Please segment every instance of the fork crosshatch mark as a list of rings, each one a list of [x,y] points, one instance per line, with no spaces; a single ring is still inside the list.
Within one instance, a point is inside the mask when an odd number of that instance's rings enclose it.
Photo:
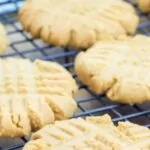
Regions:
[[[136,105],[132,106],[113,103],[104,96],[105,95],[98,96],[93,93],[84,85],[79,81],[73,69],[74,63],[74,58],[78,52],[71,49],[66,49],[55,47],[51,44],[50,46],[45,44],[38,39],[32,39],[30,35],[23,31],[23,29],[17,19],[17,14],[18,8],[24,0],[4,0],[0,0],[0,10],[4,10],[0,14],[0,22],[6,24],[6,29],[11,43],[8,51],[3,55],[1,55],[1,58],[12,57],[31,58],[29,59],[34,60],[37,58],[59,62],[61,64],[71,71],[74,77],[78,82],[80,86],[80,89],[76,97],[78,104],[78,110],[74,117],[84,116],[101,115],[107,113],[111,115],[113,122],[117,122],[121,120],[129,120],[135,123],[149,127],[150,127],[150,103],[145,103],[141,105]],[[7,142],[4,138],[0,140],[0,146],[2,150],[17,150],[22,149],[23,145],[28,141],[28,136],[24,138],[14,139],[7,139]],[[144,15],[137,9],[138,12],[141,17],[141,22],[138,28],[137,33],[142,33],[146,35],[150,35],[150,16]],[[8,10],[8,9],[4,7],[9,5],[13,8]],[[134,0],[127,0],[128,2],[132,1],[134,6],[136,7]]]

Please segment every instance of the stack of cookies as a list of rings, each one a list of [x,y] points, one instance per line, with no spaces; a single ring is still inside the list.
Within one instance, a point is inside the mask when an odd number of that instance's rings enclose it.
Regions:
[[[150,75],[149,71],[150,65],[150,38],[143,35],[134,35],[139,23],[139,18],[131,4],[121,0],[27,0],[19,12],[19,17],[25,31],[30,32],[33,38],[40,38],[44,41],[50,44],[63,47],[71,47],[80,50],[86,50],[79,52],[75,60],[75,70],[79,79],[93,91],[97,94],[105,94],[111,101],[133,105],[142,103],[150,100]],[[30,142],[25,145],[24,150],[117,150],[150,150],[150,129],[128,122],[120,122],[116,127],[112,122],[111,118],[107,115],[96,117],[88,117],[85,119],[80,118],[65,120],[72,117],[77,108],[77,104],[73,97],[74,93],[76,93],[78,89],[76,82],[67,70],[57,63],[40,60],[31,61],[26,59],[21,59],[10,58],[6,59],[0,59],[0,98],[0,137],[20,137],[28,135],[33,131],[38,131],[33,134]],[[7,49],[8,41],[2,25],[0,25],[0,53]],[[150,0],[137,0],[140,9],[144,12],[150,12]]]

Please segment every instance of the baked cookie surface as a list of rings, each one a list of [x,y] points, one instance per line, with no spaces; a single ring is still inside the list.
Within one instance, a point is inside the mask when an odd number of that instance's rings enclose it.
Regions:
[[[25,145],[24,149],[22,150],[101,150],[136,150],[149,150],[150,146],[150,131],[148,128],[137,125],[130,122],[121,122],[116,126],[112,123],[111,118],[107,115],[103,115],[105,116],[91,117],[87,117],[85,120],[81,118],[79,118],[63,121],[58,121],[54,123],[56,124],[46,126],[37,132],[32,135],[31,141]]]
[[[27,0],[24,5],[21,9],[19,14],[20,20],[24,27],[26,31],[31,32],[33,37],[38,37],[42,38],[45,42],[59,46],[67,47],[68,46],[75,48],[87,48],[94,44],[97,41],[103,39],[115,39],[120,36],[124,36],[127,34],[133,34],[135,31],[139,22],[139,17],[135,13],[134,8],[128,3],[121,0],[41,0]]]
[[[142,11],[146,13],[150,12],[150,0],[137,0],[137,3],[139,7]]]
[[[56,63],[52,62],[48,62],[39,60],[32,62],[26,59],[16,59],[10,58],[8,59],[0,59],[0,137],[21,137],[27,135],[32,131],[39,129],[47,124],[52,123],[56,120],[60,120],[65,119],[69,117],[73,114],[76,109],[76,103],[72,97],[72,95],[77,89],[76,83],[68,72],[62,67]]]
[[[114,41],[102,41],[96,44],[85,52],[80,52],[76,58],[75,65],[75,69],[79,79],[95,92],[97,94],[105,94],[110,100],[122,103],[126,103],[131,104],[141,103],[147,100],[150,100],[150,70],[149,72],[150,64],[150,37],[143,36],[138,34],[137,36],[120,40]]]
[[[6,33],[3,25],[0,23],[0,54],[1,54],[5,51],[8,46],[8,36],[7,38]]]

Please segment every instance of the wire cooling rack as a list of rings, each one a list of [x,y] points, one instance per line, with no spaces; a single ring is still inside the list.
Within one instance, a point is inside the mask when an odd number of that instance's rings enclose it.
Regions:
[[[41,59],[55,61],[62,64],[65,67],[72,72],[74,78],[76,79],[80,86],[79,91],[76,97],[78,105],[78,110],[74,116],[75,117],[95,115],[102,115],[106,113],[110,115],[115,123],[122,120],[128,120],[145,126],[150,127],[150,103],[148,102],[141,105],[136,105],[132,106],[115,103],[110,101],[104,96],[100,96],[96,95],[89,89],[79,81],[73,70],[73,64],[75,56],[78,52],[74,50],[70,49],[64,49],[52,46],[47,45],[38,39],[34,39],[27,33],[23,31],[22,27],[18,21],[17,14],[19,8],[23,2],[22,0],[0,0],[0,21],[4,23],[10,40],[10,45],[9,49],[5,54],[0,56],[1,58],[8,57],[14,57],[29,58],[32,60],[39,58]],[[5,150],[17,150],[21,149],[26,142],[27,142],[28,137],[17,139],[0,139],[0,149]],[[141,17],[141,22],[138,28],[137,33],[142,33],[150,36],[150,16],[144,15],[136,8],[138,12]],[[134,5],[134,1],[132,1],[133,5],[136,7],[136,5]],[[129,3],[132,0],[128,0]]]

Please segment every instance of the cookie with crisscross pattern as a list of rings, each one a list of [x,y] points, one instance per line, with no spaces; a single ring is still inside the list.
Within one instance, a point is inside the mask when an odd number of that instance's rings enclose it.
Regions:
[[[111,119],[108,115],[104,115],[104,116],[91,117],[87,117],[85,120],[81,118],[79,118],[63,121],[59,121],[55,122],[55,124],[47,126],[32,135],[32,138],[30,142],[25,145],[24,150],[136,150],[149,150],[150,146],[150,130],[147,128],[128,122],[120,122],[117,127],[112,123]]]
[[[42,127],[47,124],[54,122],[56,120],[60,120],[65,119],[69,117],[73,114],[76,109],[76,103],[72,97],[73,93],[78,89],[75,82],[71,75],[62,67],[58,64],[53,62],[49,62],[38,60],[32,62],[26,59],[16,59],[10,58],[8,59],[0,59],[0,137],[18,137],[28,135],[32,131],[36,130]]]
[[[137,16],[133,7],[128,3],[121,0],[41,0],[27,0],[24,5],[21,9],[19,14],[21,23],[22,23],[26,31],[30,32],[33,37],[38,37],[42,38],[45,42],[59,46],[78,48],[88,48],[96,42],[103,39],[109,40],[110,39],[116,39],[121,36],[125,36],[127,34],[133,34],[137,27],[139,21],[139,17]]]
[[[142,35],[138,35],[135,37],[130,37],[123,39],[111,41],[106,41],[100,42],[96,44],[85,52],[80,52],[76,59],[75,66],[76,72],[80,80],[84,83],[97,94],[106,94],[109,99],[113,101],[130,104],[141,103],[147,100],[150,100],[150,74],[149,70],[150,66],[150,38]]]

